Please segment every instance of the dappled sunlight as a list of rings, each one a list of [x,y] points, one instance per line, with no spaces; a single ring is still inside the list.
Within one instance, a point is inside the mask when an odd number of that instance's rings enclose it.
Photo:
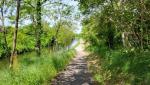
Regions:
[[[84,51],[84,46],[81,40],[80,44],[76,47],[76,55],[74,59],[73,57],[73,59],[63,72],[60,72],[56,78],[57,79],[52,80],[52,85],[93,85],[92,76],[90,72],[88,70],[86,59],[85,59],[87,55],[87,52]]]

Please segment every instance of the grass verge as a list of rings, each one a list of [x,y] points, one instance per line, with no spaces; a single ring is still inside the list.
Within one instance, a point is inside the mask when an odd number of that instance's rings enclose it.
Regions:
[[[102,47],[100,48],[96,48],[100,50],[93,51],[93,54],[89,55],[88,60],[90,69],[93,74],[93,76],[94,80],[99,82],[99,84],[97,85],[149,85],[150,81],[150,56],[149,58],[150,52],[148,51],[141,51],[133,49],[125,49],[111,50],[103,49]]]
[[[13,71],[12,71],[9,69],[4,69],[0,70],[0,84],[3,85],[40,85],[44,84],[47,80],[51,80],[60,70],[64,69],[64,68],[74,56],[75,51],[73,50],[60,50],[62,51],[51,53],[45,53],[40,56],[42,57],[36,57],[35,55],[31,57],[25,57],[19,60],[19,68],[17,70]]]

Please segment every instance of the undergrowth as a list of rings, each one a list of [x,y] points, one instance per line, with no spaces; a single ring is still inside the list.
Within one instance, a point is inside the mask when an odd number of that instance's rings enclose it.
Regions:
[[[141,51],[133,49],[126,49],[108,50],[107,48],[103,47],[95,48],[97,47],[89,47],[88,49],[94,53],[92,54],[88,57],[88,61],[90,62],[90,69],[94,75],[94,79],[99,82],[100,85],[149,85],[150,81],[150,55],[149,57],[150,53],[149,51]]]
[[[17,59],[20,61],[18,63],[20,67],[15,70],[5,69],[0,70],[0,84],[3,85],[40,85],[44,84],[45,85],[49,81],[61,70],[67,65],[74,55],[74,50],[63,50],[58,52],[46,53],[42,54],[41,57],[36,57],[35,55],[31,57],[25,57],[21,59]]]

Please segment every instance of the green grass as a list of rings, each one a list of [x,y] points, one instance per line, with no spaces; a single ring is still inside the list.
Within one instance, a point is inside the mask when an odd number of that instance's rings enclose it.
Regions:
[[[0,70],[0,84],[3,85],[39,85],[43,84],[48,81],[49,81],[61,70],[67,65],[74,55],[74,50],[67,50],[69,51],[64,50],[63,52],[63,50],[58,52],[52,53],[46,53],[46,52],[40,57],[36,57],[34,54],[28,55],[25,57],[18,59],[19,61],[19,69],[15,70],[16,71],[12,71],[9,69],[4,69]],[[31,55],[34,55],[34,57],[32,56],[31,58]]]
[[[149,85],[150,81],[150,76],[149,78],[150,72],[150,52],[148,51],[141,51],[133,49],[123,49],[111,50],[107,50],[102,47],[96,48],[94,47],[92,51],[95,54],[88,56],[90,57],[89,60],[95,60],[97,61],[96,64],[92,65],[91,66],[90,68],[93,72],[94,77],[93,78],[97,81],[101,83],[102,85],[108,83],[112,85],[116,85],[116,84],[120,85],[121,83],[124,85]]]

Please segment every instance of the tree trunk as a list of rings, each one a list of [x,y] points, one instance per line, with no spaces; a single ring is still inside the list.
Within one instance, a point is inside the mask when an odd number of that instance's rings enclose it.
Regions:
[[[57,40],[59,32],[61,28],[62,24],[62,19],[61,21],[62,17],[62,13],[61,10],[63,9],[63,5],[61,8],[58,8],[59,16],[59,22],[57,30],[56,28],[56,33],[54,37],[55,41],[54,42],[54,46],[56,47],[56,51],[59,47],[58,44],[58,40]]]
[[[143,29],[144,24],[143,20],[145,20],[143,18],[145,17],[143,17],[145,9],[144,2],[143,0],[140,0],[141,10],[140,17],[141,15],[141,23],[140,28],[141,32],[140,35],[140,39],[141,49],[143,49],[143,33],[144,27]]]
[[[112,23],[110,22],[108,22],[108,27],[107,25],[108,29],[108,34],[107,38],[109,39],[107,39],[108,47],[111,49],[115,48],[114,47],[114,31],[112,27]]]
[[[41,20],[41,0],[37,0],[36,9],[36,27],[35,31],[36,41],[35,49],[38,55],[42,54],[41,53],[40,50],[41,52],[41,39],[40,41],[41,35],[41,27],[42,29]]]
[[[15,26],[14,33],[13,44],[12,53],[10,59],[10,67],[11,69],[14,63],[14,59],[16,58],[16,51],[17,39],[18,25],[19,19],[20,5],[20,1],[22,0],[17,0],[17,10],[16,15]]]

